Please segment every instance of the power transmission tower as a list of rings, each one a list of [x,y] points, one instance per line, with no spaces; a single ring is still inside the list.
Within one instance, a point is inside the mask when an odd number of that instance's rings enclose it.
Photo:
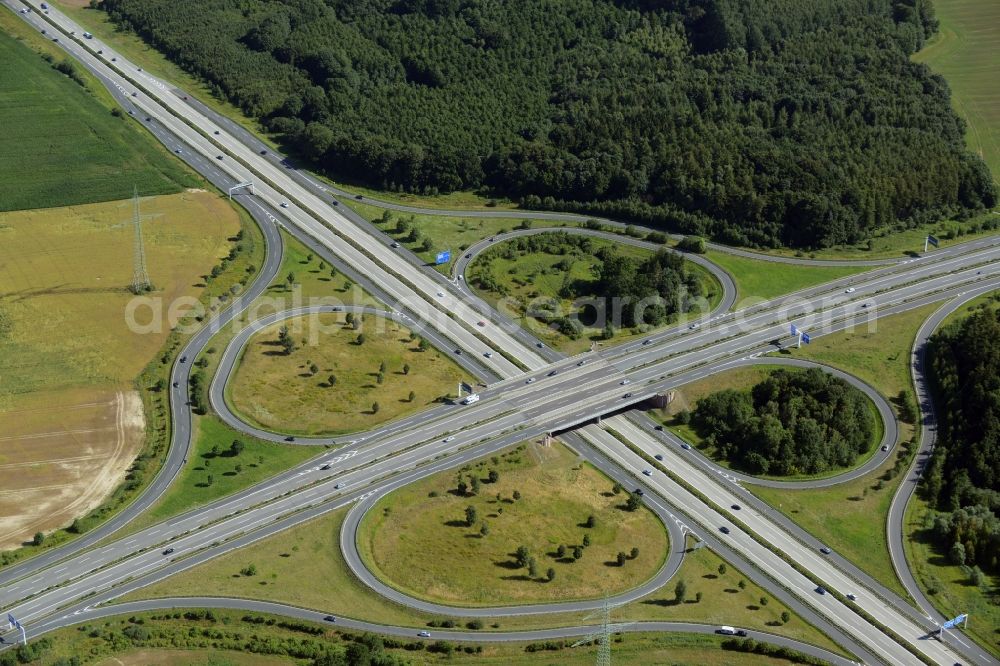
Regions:
[[[132,223],[134,228],[133,247],[133,274],[130,289],[134,294],[149,292],[152,288],[147,271],[143,239],[142,235],[139,197],[137,187],[134,187]]]
[[[610,617],[612,609],[617,608],[622,604],[611,605],[606,596],[600,612],[601,618],[601,626],[599,631],[590,634],[582,638],[570,647],[575,647],[596,642],[598,646],[596,666],[611,666],[611,638],[613,634],[621,631],[632,623],[611,623]],[[597,614],[596,612],[584,618],[585,621],[594,618]]]

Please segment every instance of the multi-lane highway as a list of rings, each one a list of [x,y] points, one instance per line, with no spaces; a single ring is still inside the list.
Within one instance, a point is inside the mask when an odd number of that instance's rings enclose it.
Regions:
[[[24,621],[49,629],[85,619],[95,612],[91,606],[352,501],[542,433],[586,423],[596,415],[615,412],[661,391],[759,355],[785,336],[789,319],[815,335],[943,299],[966,297],[1000,287],[1000,249],[993,237],[939,251],[932,259],[913,259],[796,294],[789,300],[751,305],[736,313],[707,315],[697,322],[635,342],[563,360],[507,320],[493,318],[482,302],[465,298],[462,286],[418,264],[413,256],[397,250],[376,229],[331,200],[321,182],[288,166],[239,127],[210,113],[95,40],[75,40],[69,33],[83,31],[57,11],[41,17],[33,0],[34,12],[22,16],[38,29],[60,30],[60,45],[98,76],[151,132],[222,189],[249,178],[255,180],[255,197],[243,197],[266,233],[269,262],[245,298],[217,315],[216,321],[231,321],[273,279],[281,249],[275,223],[280,223],[391,306],[384,315],[435,331],[433,339],[446,350],[463,349],[470,372],[490,382],[476,406],[447,405],[358,437],[344,447],[257,486],[100,547],[92,546],[147,506],[173,479],[190,444],[190,415],[185,404],[189,362],[178,362],[171,377],[178,385],[171,395],[174,429],[170,457],[150,492],[119,518],[64,549],[56,550],[0,573],[0,604]],[[994,662],[969,642],[950,647],[915,636],[923,616],[896,602],[880,605],[885,595],[860,577],[845,573],[850,564],[819,556],[800,536],[753,508],[739,516],[770,548],[754,539],[726,515],[725,502],[737,496],[719,477],[681,459],[707,503],[661,474],[650,477],[650,502],[662,497],[705,530],[721,521],[737,529],[729,545],[713,534],[721,551],[744,550],[746,566],[774,593],[797,603],[803,614],[860,655],[887,663],[909,663],[917,652],[938,663],[952,663],[963,653]],[[583,433],[622,469],[636,475],[644,460],[607,432],[587,425]],[[812,571],[833,590],[871,589],[852,605],[810,591],[801,569]],[[620,425],[635,445],[673,449],[624,418]],[[181,356],[192,360],[215,331],[208,327],[189,341]],[[219,393],[233,367],[230,362],[213,380],[213,405],[226,412]],[[896,634],[878,631],[853,607],[857,605]],[[258,323],[254,321],[233,349],[238,351]],[[795,570],[775,554],[775,548],[799,565]],[[655,580],[667,580],[676,559]],[[227,414],[234,426],[247,429],[235,416]],[[280,440],[282,435],[261,432],[260,436]],[[612,477],[624,473],[604,464]],[[164,556],[165,543],[176,550]]]

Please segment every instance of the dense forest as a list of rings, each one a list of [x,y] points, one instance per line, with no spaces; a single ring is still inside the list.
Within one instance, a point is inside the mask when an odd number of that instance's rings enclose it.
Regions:
[[[558,294],[537,294],[530,303],[520,303],[525,315],[535,317],[575,340],[583,335],[585,325],[603,328],[605,340],[612,338],[618,328],[642,328],[664,326],[676,315],[702,305],[705,288],[697,274],[689,270],[681,254],[663,249],[642,260],[624,255],[613,246],[595,244],[593,238],[558,232],[524,236],[490,247],[477,258],[469,277],[470,283],[479,288],[507,297],[509,276],[497,275],[492,263],[496,258],[514,262],[527,255],[544,254],[562,257],[550,270],[564,276]],[[592,278],[574,279],[570,273],[576,261],[594,262]],[[555,296],[572,302],[569,314],[556,302]]]
[[[875,418],[863,393],[846,382],[817,368],[804,371],[777,370],[747,391],[723,390],[699,400],[690,421],[702,438],[735,467],[752,473],[776,475],[813,474],[853,465],[860,454],[870,450],[875,430]]]
[[[1000,572],[1000,416],[1000,311],[985,310],[941,331],[932,338],[929,348],[929,366],[935,386],[936,413],[938,418],[938,439],[929,468],[925,473],[922,490],[932,507],[940,511],[932,527],[933,538],[954,563],[967,566],[974,581],[981,576],[978,571]]]
[[[951,215],[962,217],[996,202],[996,188],[983,162],[963,148],[964,124],[950,108],[948,87],[941,77],[907,59],[938,27],[928,0],[289,0],[102,0],[100,4],[118,25],[133,30],[281,137],[290,150],[336,178],[358,179],[383,188],[431,192],[473,188],[514,198],[529,206],[603,213],[735,244],[813,248],[865,240],[876,230],[901,228]]]

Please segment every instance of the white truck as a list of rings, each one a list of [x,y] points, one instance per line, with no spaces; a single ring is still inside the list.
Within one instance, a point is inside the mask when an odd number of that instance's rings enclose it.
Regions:
[[[476,393],[472,393],[462,400],[461,403],[464,405],[470,405],[475,403],[480,400],[480,396]]]

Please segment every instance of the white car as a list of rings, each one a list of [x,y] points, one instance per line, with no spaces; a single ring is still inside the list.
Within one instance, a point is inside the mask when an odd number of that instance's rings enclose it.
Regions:
[[[439,297],[444,297],[444,292],[440,291],[439,291],[435,294]]]
[[[850,287],[845,290],[845,293],[850,294],[855,292],[855,288],[854,287]]]
[[[493,353],[490,351],[488,351],[484,353],[484,356],[487,358],[491,358],[493,357]]]
[[[533,377],[531,377],[526,380],[526,384],[531,384],[535,382],[537,380]]]
[[[456,438],[453,436],[448,436],[442,441],[446,443],[452,441]]]
[[[427,638],[431,637],[431,635],[429,631],[423,630],[418,633],[418,636],[423,638]]]
[[[620,382],[620,385],[626,385],[630,383],[630,381],[627,377]]]
[[[288,202],[282,201],[280,204],[281,207],[287,209],[289,206]]]

